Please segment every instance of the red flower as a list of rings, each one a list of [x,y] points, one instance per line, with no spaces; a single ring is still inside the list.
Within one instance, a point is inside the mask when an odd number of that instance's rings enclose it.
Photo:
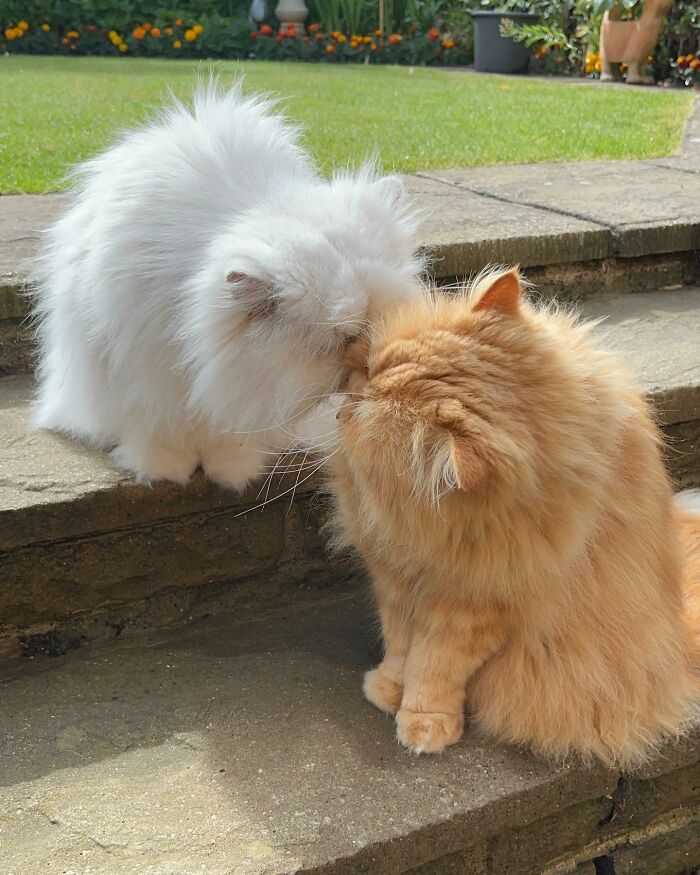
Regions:
[[[391,45],[395,45],[401,42],[402,41],[402,37],[399,33],[394,33],[389,36],[389,42]]]
[[[258,32],[256,31],[251,31],[250,34],[251,39],[255,40],[258,36]]]
[[[318,33],[317,33],[315,37],[315,40],[318,42],[322,42],[324,38],[322,34]]]
[[[303,38],[303,42],[306,44],[309,43],[309,38],[308,36],[304,36]]]
[[[270,36],[272,33],[272,28],[267,24],[263,24],[260,28],[260,33],[264,36]]]
[[[428,32],[428,36],[432,41],[436,41],[439,37],[440,36],[440,32],[438,28],[431,28]]]
[[[308,29],[309,33],[315,33],[319,31],[320,29],[320,24],[316,23],[313,23],[308,26]]]
[[[96,28],[95,25],[89,24],[87,26],[87,31],[91,33],[95,32]]]
[[[275,39],[275,41],[278,45],[279,44],[283,43],[284,37],[280,34],[278,34]]]
[[[414,26],[411,26],[410,31],[411,34],[415,34],[417,32],[418,28],[416,25],[412,25]]]

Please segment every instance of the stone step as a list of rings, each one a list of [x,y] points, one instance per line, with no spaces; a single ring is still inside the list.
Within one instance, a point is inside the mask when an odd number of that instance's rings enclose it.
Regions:
[[[176,632],[133,634],[52,660],[20,660],[0,667],[0,829],[3,875],[197,875],[363,875],[553,875],[557,874],[678,875],[700,868],[700,725],[684,739],[663,749],[652,764],[634,776],[573,763],[551,766],[516,748],[489,742],[469,728],[461,742],[438,757],[413,757],[395,743],[392,720],[371,707],[361,696],[362,672],[378,658],[366,596],[337,592],[270,609],[252,619],[231,613],[208,618]]]
[[[687,156],[649,161],[594,161],[510,166],[424,172],[408,177],[408,188],[423,219],[420,236],[421,246],[430,257],[432,275],[442,283],[473,274],[489,263],[520,264],[543,293],[570,300],[700,282],[698,258],[700,247],[700,219],[695,205],[700,199],[700,173],[697,162]],[[65,195],[20,195],[0,197],[0,375],[14,373],[31,367],[30,334],[26,323],[27,299],[24,293],[41,230],[50,224],[65,203]]]
[[[152,489],[137,485],[114,469],[107,455],[54,435],[28,431],[27,414],[32,379],[26,375],[0,380],[0,600],[0,641],[7,653],[62,653],[88,639],[120,635],[123,630],[163,626],[227,608],[255,611],[274,601],[295,602],[307,588],[319,591],[331,585],[351,585],[358,574],[354,567],[328,558],[321,530],[326,517],[324,500],[317,495],[318,479],[310,478],[293,491],[295,478],[289,475],[274,483],[271,495],[281,496],[261,512],[258,487],[240,497],[212,485],[199,475],[186,489],[163,483]],[[679,486],[700,485],[700,288],[694,288],[593,299],[582,307],[587,316],[607,317],[596,330],[628,361],[654,404],[669,441],[668,464]]]

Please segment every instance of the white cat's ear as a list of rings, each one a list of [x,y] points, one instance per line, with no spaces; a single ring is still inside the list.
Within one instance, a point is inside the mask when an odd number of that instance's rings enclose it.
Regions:
[[[259,278],[242,273],[233,271],[227,275],[226,279],[228,284],[232,287],[232,293],[236,300],[246,312],[249,321],[265,319],[274,315],[277,309],[278,301],[270,284]]]
[[[406,187],[403,177],[396,175],[391,175],[379,178],[376,183],[385,198],[393,209],[400,206],[404,199],[406,194]]]
[[[517,316],[519,312],[522,293],[522,285],[519,271],[515,268],[495,277],[493,281],[481,295],[473,308],[474,312],[485,311],[490,311],[510,316]]]

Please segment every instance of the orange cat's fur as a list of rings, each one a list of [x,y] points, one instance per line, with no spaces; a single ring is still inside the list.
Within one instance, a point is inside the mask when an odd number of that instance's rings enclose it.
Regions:
[[[384,661],[365,677],[365,694],[378,708],[395,714],[399,740],[415,752],[438,752],[462,736],[464,704],[483,731],[557,757],[575,753],[625,767],[641,763],[664,736],[680,732],[696,709],[700,689],[700,517],[676,515],[655,429],[645,403],[618,361],[595,347],[588,328],[567,314],[533,307],[523,300],[517,271],[484,277],[475,290],[455,299],[439,296],[401,307],[349,351],[349,397],[340,412],[341,440],[333,481],[341,533],[362,553],[372,576],[385,644]]]

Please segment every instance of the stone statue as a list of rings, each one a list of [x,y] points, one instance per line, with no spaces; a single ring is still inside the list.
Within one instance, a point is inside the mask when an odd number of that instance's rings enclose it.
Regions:
[[[603,16],[600,38],[601,81],[608,81],[618,78],[618,66],[622,61],[628,65],[627,82],[631,84],[654,84],[654,79],[644,73],[648,57],[656,45],[663,22],[673,4],[673,0],[645,0],[642,13],[638,20],[620,20],[621,12],[620,6],[616,5]]]

